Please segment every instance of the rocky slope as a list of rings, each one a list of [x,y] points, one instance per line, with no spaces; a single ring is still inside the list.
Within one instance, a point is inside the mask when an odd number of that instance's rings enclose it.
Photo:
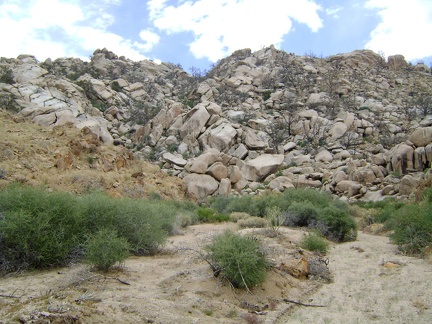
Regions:
[[[312,55],[297,56],[269,47],[254,53],[247,49],[241,50],[222,60],[206,73],[193,68],[190,75],[179,66],[169,63],[156,64],[149,61],[134,62],[104,49],[95,51],[89,63],[69,57],[39,63],[31,55],[22,55],[15,59],[0,58],[0,103],[2,107],[38,124],[52,127],[71,124],[90,131],[107,145],[123,146],[133,151],[134,160],[149,159],[159,164],[165,173],[183,179],[189,194],[200,200],[210,195],[258,194],[266,190],[281,191],[291,187],[312,187],[327,190],[346,199],[380,199],[389,195],[405,197],[427,184],[432,153],[432,75],[425,64],[410,65],[399,54],[386,60],[378,54],[365,50],[323,58]]]

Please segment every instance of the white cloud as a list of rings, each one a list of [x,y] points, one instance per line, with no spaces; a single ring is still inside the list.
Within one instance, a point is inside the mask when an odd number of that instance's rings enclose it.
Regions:
[[[139,46],[142,50],[147,52],[151,50],[155,45],[159,43],[160,39],[160,36],[157,34],[149,30],[142,30],[139,34],[140,38],[146,43]]]
[[[166,5],[164,0],[153,0],[148,2],[148,7],[150,11],[150,18],[153,22],[155,27],[169,34],[184,32],[193,32],[195,39],[189,46],[192,53],[198,58],[206,57],[213,62],[241,48],[250,48],[254,50],[273,44],[278,47],[282,42],[284,36],[291,31],[293,20],[306,25],[314,32],[318,31],[323,25],[318,13],[321,7],[311,0],[282,1],[278,0],[268,0],[264,2],[257,0],[198,0],[194,2],[190,1],[183,2],[176,7],[170,5]]]
[[[344,9],[341,7],[334,7],[332,8],[326,8],[325,10],[326,14],[333,17],[334,18],[339,18],[339,14],[338,13]]]
[[[112,7],[121,4],[121,0],[99,0],[90,2],[85,0],[5,0],[0,3],[0,42],[8,45],[2,46],[0,56],[13,57],[23,53],[35,55],[40,61],[48,57],[54,58],[71,56],[84,58],[96,49],[105,47],[119,55],[123,55],[134,60],[142,60],[146,58],[141,52],[155,44],[154,37],[144,43],[129,40],[107,30],[115,21],[115,17],[108,12]]]
[[[364,5],[369,9],[378,10],[381,21],[375,29],[371,33],[371,38],[364,47],[371,49],[377,52],[381,51],[388,55],[400,54],[404,55],[407,60],[412,60],[426,57],[432,55],[432,43],[429,39],[429,35],[432,30],[432,1],[428,0],[370,0]]]

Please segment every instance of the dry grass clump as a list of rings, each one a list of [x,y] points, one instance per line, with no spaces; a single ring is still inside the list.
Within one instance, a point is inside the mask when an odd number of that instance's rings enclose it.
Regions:
[[[251,215],[245,212],[232,212],[230,215],[230,221],[236,223],[240,220],[246,219],[250,217],[251,217]]]
[[[268,223],[266,219],[259,217],[255,216],[251,216],[251,217],[245,219],[241,219],[236,223],[242,228],[263,228],[268,226]]]

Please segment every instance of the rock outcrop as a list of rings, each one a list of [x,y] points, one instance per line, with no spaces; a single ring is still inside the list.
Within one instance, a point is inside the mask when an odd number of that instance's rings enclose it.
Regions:
[[[422,181],[423,171],[432,164],[432,75],[421,64],[413,67],[400,55],[390,56],[387,62],[379,55],[366,49],[324,58],[310,56],[300,57],[277,50],[272,46],[253,53],[249,50],[241,50],[222,60],[208,74],[191,76],[176,65],[146,61],[134,62],[104,49],[95,51],[89,63],[73,58],[63,58],[39,63],[32,55],[22,55],[15,59],[0,58],[0,103],[2,107],[42,125],[55,126],[69,124],[89,130],[107,145],[123,146],[133,151],[135,158],[151,160],[159,164],[164,172],[183,179],[191,195],[200,201],[210,195],[259,194],[264,190],[281,191],[294,187],[309,187],[326,190],[349,199],[378,199],[390,195],[408,196]],[[61,157],[58,164],[67,167],[67,157]]]

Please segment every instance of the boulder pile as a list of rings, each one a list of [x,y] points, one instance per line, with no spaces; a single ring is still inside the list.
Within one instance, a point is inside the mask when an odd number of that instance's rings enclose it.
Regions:
[[[43,125],[55,126],[70,123],[79,128],[88,127],[105,145],[121,145],[131,150],[136,158],[149,159],[159,164],[164,172],[183,179],[191,196],[201,201],[210,195],[259,194],[268,190],[281,192],[288,188],[310,187],[329,191],[348,200],[363,199],[376,201],[388,195],[402,197],[410,196],[428,176],[432,158],[432,76],[424,64],[413,66],[399,54],[386,59],[372,51],[364,50],[322,58],[313,55],[297,56],[278,50],[272,46],[253,53],[248,49],[237,51],[219,62],[206,74],[196,70],[190,76],[179,65],[146,61],[134,62],[104,49],[95,51],[89,63],[75,58],[49,59],[40,64],[32,55],[21,55],[15,59],[0,58],[0,106]]]

